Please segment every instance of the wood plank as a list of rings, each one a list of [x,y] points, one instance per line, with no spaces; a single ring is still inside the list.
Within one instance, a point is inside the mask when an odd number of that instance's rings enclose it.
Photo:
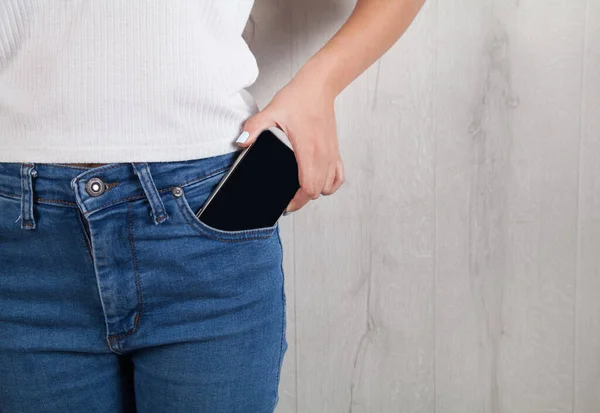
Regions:
[[[600,409],[600,299],[600,224],[600,149],[600,57],[600,5],[597,1],[587,0],[587,6],[584,51],[581,145],[579,175],[579,245],[578,268],[576,284],[576,338],[575,361],[575,390],[574,413],[597,413]]]
[[[437,246],[436,359],[437,407],[445,412],[540,412],[569,411],[572,407],[574,278],[576,263],[578,145],[583,1],[557,1],[501,2],[481,2],[475,9],[470,1],[455,1],[440,7],[440,56],[438,60],[438,151],[436,177]],[[460,44],[464,53],[457,54],[455,44]],[[443,114],[443,107],[452,109]]]
[[[435,411],[447,413],[482,412],[492,411],[498,324],[498,297],[495,283],[501,276],[503,255],[502,238],[504,184],[502,178],[507,168],[504,138],[506,130],[501,121],[508,111],[497,102],[507,86],[501,62],[503,55],[501,34],[492,29],[492,1],[455,0],[438,2],[438,49],[435,112],[436,137],[435,200],[436,266],[435,337]],[[497,158],[497,166],[490,163]]]
[[[427,3],[407,33],[380,61],[368,75],[367,85],[372,92],[365,102],[348,102],[363,113],[352,123],[352,133],[360,137],[351,150],[363,152],[362,167],[352,173],[367,175],[359,194],[361,207],[360,218],[365,241],[362,268],[364,283],[368,296],[365,304],[366,324],[355,355],[349,411],[359,413],[432,412],[434,407],[434,316],[433,312],[434,290],[434,160],[433,107],[434,92],[436,1]]]
[[[571,412],[573,408],[575,275],[577,266],[577,216],[582,56],[585,0],[563,0],[550,2],[538,0],[517,4],[509,31],[512,81],[516,105],[511,121],[512,141],[507,213],[508,221],[507,276],[503,295],[499,381],[501,385],[499,401],[501,411]]]

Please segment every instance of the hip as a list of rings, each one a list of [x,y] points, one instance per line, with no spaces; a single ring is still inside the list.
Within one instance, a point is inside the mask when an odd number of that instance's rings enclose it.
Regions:
[[[115,163],[86,169],[56,164],[34,164],[0,163],[0,315],[0,323],[11,327],[0,334],[0,343],[14,349],[38,348],[86,351],[109,350],[120,353],[143,347],[161,345],[176,341],[208,340],[224,334],[233,335],[268,325],[276,331],[281,328],[283,287],[282,248],[277,226],[246,231],[221,231],[205,225],[194,216],[236,158],[237,151],[215,157],[179,162],[144,163]],[[71,325],[76,327],[64,338]]]

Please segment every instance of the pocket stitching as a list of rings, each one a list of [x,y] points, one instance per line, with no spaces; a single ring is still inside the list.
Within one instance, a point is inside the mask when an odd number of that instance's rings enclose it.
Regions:
[[[229,242],[241,242],[255,240],[260,240],[269,238],[276,232],[277,224],[272,227],[254,230],[250,230],[247,232],[231,233],[231,237],[239,236],[239,238],[230,238],[220,237],[213,232],[214,230],[205,227],[206,225],[197,219],[191,210],[186,198],[185,192],[179,197],[172,196],[174,197],[181,215],[182,215],[189,226],[200,234],[216,241]],[[264,231],[265,233],[261,235],[255,235],[260,232]],[[191,214],[195,217],[193,218],[189,215]]]
[[[9,193],[1,192],[0,190],[0,197],[7,199],[16,200],[20,200],[21,196],[21,195]]]

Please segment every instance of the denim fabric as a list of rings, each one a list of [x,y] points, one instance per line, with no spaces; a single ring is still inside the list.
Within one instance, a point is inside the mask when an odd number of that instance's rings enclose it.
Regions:
[[[287,344],[285,337],[285,300],[281,245],[278,226],[238,232],[219,231],[203,224],[194,216],[235,159],[237,152],[209,158],[178,162],[150,163],[117,163],[94,168],[81,168],[58,164],[0,163],[0,413],[84,412],[168,412],[251,413],[272,412],[277,404],[280,369]],[[99,196],[88,186],[95,177]]]

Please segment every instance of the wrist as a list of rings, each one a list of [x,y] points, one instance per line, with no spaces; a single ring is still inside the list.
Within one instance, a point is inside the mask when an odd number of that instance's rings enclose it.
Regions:
[[[299,87],[304,90],[313,90],[322,95],[327,99],[334,101],[341,91],[335,80],[333,65],[317,54],[305,63],[289,83]]]

